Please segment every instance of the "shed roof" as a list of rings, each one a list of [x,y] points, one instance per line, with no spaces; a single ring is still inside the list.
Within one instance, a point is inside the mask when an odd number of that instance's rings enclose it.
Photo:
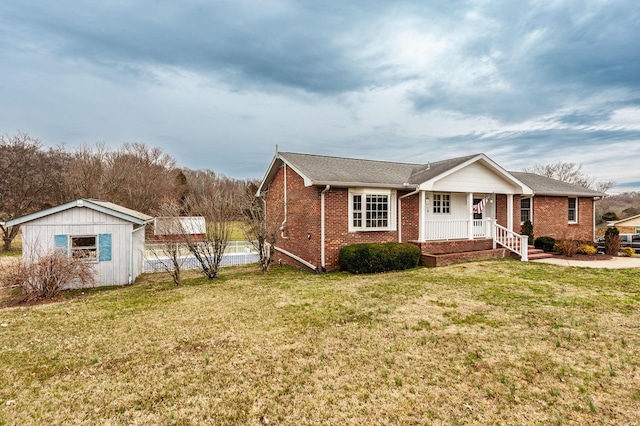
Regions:
[[[142,225],[152,220],[152,217],[137,211],[112,203],[104,201],[91,199],[80,199],[57,206],[4,222],[6,226],[14,226],[35,220],[73,208],[87,208],[107,214],[133,223],[138,225]]]

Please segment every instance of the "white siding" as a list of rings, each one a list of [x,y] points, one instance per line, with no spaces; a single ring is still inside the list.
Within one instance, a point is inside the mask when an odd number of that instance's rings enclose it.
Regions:
[[[54,235],[88,235],[111,234],[111,260],[96,262],[96,285],[104,286],[111,285],[123,285],[129,283],[129,278],[131,259],[131,233],[133,229],[133,223],[99,212],[86,208],[74,208],[54,214],[23,224],[23,256],[28,259],[55,249]],[[134,253],[142,253],[144,249],[144,230],[138,231],[134,243]],[[133,280],[142,270],[142,256],[134,256],[134,271]]]
[[[475,162],[453,173],[434,183],[433,188],[434,191],[466,192],[507,193],[514,193],[517,189],[513,184],[479,162]]]
[[[471,211],[472,207],[467,204],[467,193],[455,193],[441,192],[443,193],[450,194],[451,205],[449,214],[439,214],[433,213],[433,206],[434,192],[428,192],[427,195],[429,202],[425,216],[425,220],[439,220],[443,221],[458,220],[469,220],[471,216]],[[495,218],[494,210],[495,208],[495,203],[491,202],[487,202],[483,211],[483,219]],[[487,194],[476,193],[473,198],[484,198]]]

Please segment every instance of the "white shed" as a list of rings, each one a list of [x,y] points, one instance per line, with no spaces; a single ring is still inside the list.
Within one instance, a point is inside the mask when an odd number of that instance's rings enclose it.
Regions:
[[[97,286],[107,286],[131,284],[143,270],[145,235],[145,225],[154,219],[150,216],[109,202],[90,199],[81,199],[5,222],[7,226],[22,225],[22,236],[23,258],[32,259],[57,248],[62,249],[70,256],[84,257],[95,264]]]

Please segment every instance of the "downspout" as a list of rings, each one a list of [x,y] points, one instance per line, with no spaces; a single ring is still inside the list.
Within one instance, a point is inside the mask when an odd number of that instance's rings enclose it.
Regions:
[[[416,194],[420,192],[419,190],[419,186],[417,186],[414,191],[411,192],[399,197],[398,200],[398,242],[402,243],[402,209],[401,205],[402,203],[402,199]],[[420,223],[418,228],[420,229]]]
[[[330,185],[327,184],[325,188],[321,193],[321,268],[322,272],[326,272],[325,253],[325,193],[330,189]]]
[[[284,198],[284,219],[282,223],[280,228],[281,232],[281,238],[283,239],[287,239],[289,238],[284,236],[285,227],[287,220],[287,166],[288,165],[284,164],[284,188],[283,192]]]
[[[128,284],[131,285],[133,284],[133,278],[134,256],[134,246],[133,242],[135,233],[142,229],[145,229],[146,224],[134,229],[133,229],[131,233],[130,244],[130,265],[129,271]]]

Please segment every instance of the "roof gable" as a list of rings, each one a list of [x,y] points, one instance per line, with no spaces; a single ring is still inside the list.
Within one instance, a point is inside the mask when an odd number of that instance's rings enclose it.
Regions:
[[[47,216],[65,211],[74,208],[87,208],[107,214],[138,225],[143,225],[154,218],[148,215],[109,202],[90,199],[79,199],[74,201],[17,218],[5,222],[5,226],[14,226],[29,222]]]

